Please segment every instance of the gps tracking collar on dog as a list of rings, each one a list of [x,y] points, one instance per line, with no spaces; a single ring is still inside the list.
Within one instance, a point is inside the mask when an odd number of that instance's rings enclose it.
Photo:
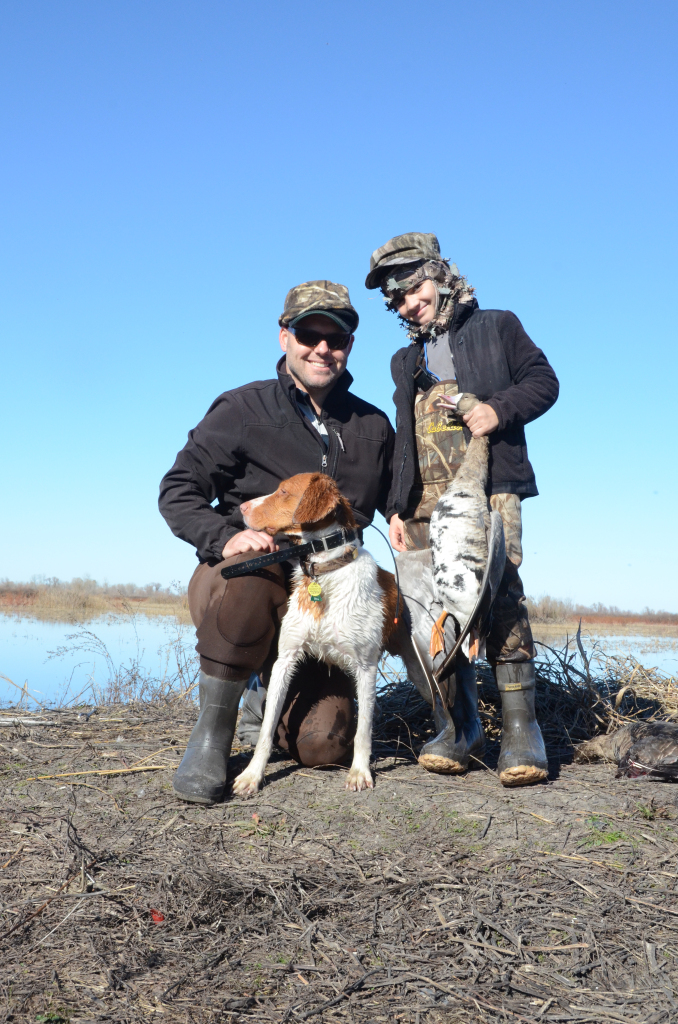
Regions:
[[[357,531],[350,529],[343,529],[324,538],[314,540],[301,545],[292,545],[276,552],[269,553],[222,569],[221,574],[224,579],[231,579],[274,564],[278,564],[291,559],[302,559],[310,554],[329,551],[352,542],[359,537]]]

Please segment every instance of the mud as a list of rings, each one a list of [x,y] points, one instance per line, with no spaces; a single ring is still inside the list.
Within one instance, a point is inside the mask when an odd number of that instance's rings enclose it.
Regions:
[[[551,770],[547,784],[505,791],[492,770],[494,745],[484,766],[461,777],[426,774],[413,759],[427,720],[420,707],[405,707],[397,689],[384,697],[375,746],[375,790],[355,795],[343,791],[344,769],[308,770],[276,754],[259,797],[205,808],[179,802],[170,784],[196,713],[187,701],[64,711],[14,712],[28,724],[1,725],[0,876],[2,880],[0,1008],[7,1021],[233,1021],[404,1022],[412,1024],[517,1021],[667,1022],[678,1019],[678,938],[678,786],[614,778],[614,765],[573,765],[562,730],[546,730]],[[245,764],[250,752],[240,750],[232,758],[233,775]]]

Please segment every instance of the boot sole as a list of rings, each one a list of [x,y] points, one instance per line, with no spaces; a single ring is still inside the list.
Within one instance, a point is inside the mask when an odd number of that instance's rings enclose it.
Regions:
[[[534,766],[522,765],[506,769],[500,773],[499,778],[502,785],[508,788],[528,785],[542,781],[547,778],[548,771]]]
[[[222,801],[223,795],[222,793],[219,797],[209,797],[186,793],[182,792],[174,787],[173,788],[175,796],[184,801],[204,805],[211,805]]]
[[[442,774],[459,774],[466,771],[467,767],[456,761],[437,755],[429,754],[425,754],[418,757],[418,763],[426,770],[430,772]]]

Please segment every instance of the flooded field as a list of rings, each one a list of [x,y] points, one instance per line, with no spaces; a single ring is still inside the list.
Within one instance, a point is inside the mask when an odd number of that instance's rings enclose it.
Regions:
[[[645,668],[655,668],[669,677],[678,675],[678,630],[671,626],[663,627],[655,625],[644,630],[635,624],[627,629],[618,626],[596,627],[582,625],[582,638],[586,650],[594,662],[613,657],[634,658]],[[559,651],[569,642],[572,650],[572,640],[576,636],[577,624],[559,626],[535,624],[532,629],[539,653],[548,656],[548,647]]]
[[[51,621],[16,613],[0,615],[0,677],[0,704],[15,703],[20,696],[18,688],[26,688],[28,704],[72,701],[80,695],[89,701],[117,687],[116,699],[131,695],[134,686],[153,690],[155,696],[176,682],[179,676],[189,685],[197,668],[193,627],[176,615],[108,615],[80,623]],[[582,635],[586,651],[601,668],[609,657],[634,658],[645,668],[655,668],[669,677],[678,675],[678,630],[674,627],[652,626],[652,632],[634,623],[631,630],[609,626],[598,629],[582,626]],[[551,657],[548,647],[560,650],[576,633],[576,625],[536,625],[534,631],[540,656]]]
[[[110,699],[112,686],[120,691],[118,698],[132,696],[134,690],[152,689],[154,696],[171,687],[183,676],[189,684],[197,668],[193,628],[171,616],[107,616],[79,624],[47,621],[21,616],[0,614],[0,678],[0,704],[15,703],[21,696],[17,687],[26,689],[29,705],[73,702],[80,694],[85,701],[100,700],[104,694]]]

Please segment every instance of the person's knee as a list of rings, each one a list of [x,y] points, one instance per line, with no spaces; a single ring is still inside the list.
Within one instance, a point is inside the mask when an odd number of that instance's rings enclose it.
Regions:
[[[352,752],[354,730],[352,721],[346,713],[347,724],[344,728],[339,727],[337,731],[329,731],[325,728],[302,730],[297,737],[294,745],[296,758],[302,766],[312,767],[342,764]]]
[[[251,672],[246,668],[234,666],[212,660],[200,654],[199,658],[201,671],[213,678],[234,682],[249,679]]]
[[[334,667],[328,672],[328,667],[312,660],[300,666],[290,689],[279,725],[277,737],[278,745],[300,763],[308,767],[344,763],[351,751],[356,724],[352,681]]]
[[[201,666],[207,673],[220,678],[235,680],[249,677],[250,673],[259,669],[268,656],[287,604],[287,594],[284,575],[278,566],[272,571],[225,580],[220,575],[221,568],[227,563],[223,562],[218,565],[209,567],[201,582],[203,597],[209,583],[210,598],[197,629],[197,651],[205,663]],[[215,668],[206,663],[212,662],[221,667]],[[197,612],[192,614],[195,621],[197,616]]]

